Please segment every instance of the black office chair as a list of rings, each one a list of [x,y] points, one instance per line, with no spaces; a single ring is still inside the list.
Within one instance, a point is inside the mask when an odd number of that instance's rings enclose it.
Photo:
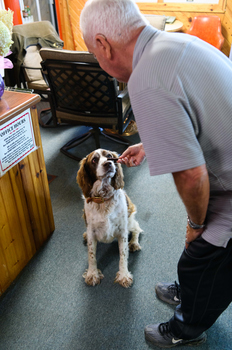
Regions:
[[[117,81],[102,70],[93,55],[87,52],[81,52],[66,50],[60,50],[43,48],[39,51],[43,61],[41,62],[42,70],[50,88],[55,112],[58,124],[68,124],[90,126],[90,130],[86,133],[71,140],[61,148],[61,152],[74,159],[79,160],[83,157],[76,157],[69,151],[82,143],[90,137],[94,135],[96,143],[96,148],[100,148],[100,141],[99,136],[102,135],[110,139],[128,146],[130,142],[121,136],[133,118],[133,114],[127,90],[119,91]]]

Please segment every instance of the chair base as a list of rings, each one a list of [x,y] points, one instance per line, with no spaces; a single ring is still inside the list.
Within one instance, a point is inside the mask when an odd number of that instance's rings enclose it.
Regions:
[[[38,112],[38,117],[39,125],[44,128],[53,128],[61,126],[70,126],[70,124],[64,123],[58,123],[56,117],[54,117],[54,113],[51,108],[47,108],[43,109]]]
[[[128,146],[132,143],[119,135],[116,135],[112,133],[104,131],[100,128],[92,128],[87,132],[79,136],[74,138],[67,143],[63,146],[61,147],[60,151],[67,156],[75,160],[79,161],[84,157],[78,157],[69,152],[69,150],[76,147],[92,136],[94,136],[96,145],[96,148],[100,148],[100,141],[99,136],[102,135],[107,138],[118,143]]]
[[[55,127],[54,123],[51,124],[51,122],[53,118],[51,108],[46,108],[42,110],[38,113],[38,118],[40,126],[45,128],[46,127]]]
[[[54,106],[52,94],[51,95],[50,91],[46,91],[46,95],[47,97],[42,96],[42,94],[40,94],[41,98],[41,103],[45,102],[45,106],[48,108],[45,108],[41,109],[38,113],[38,118],[40,126],[44,128],[51,128],[59,126],[58,121],[57,123],[56,112]]]

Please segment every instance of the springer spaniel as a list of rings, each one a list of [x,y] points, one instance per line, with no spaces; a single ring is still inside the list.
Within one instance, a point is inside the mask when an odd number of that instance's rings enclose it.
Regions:
[[[123,175],[121,164],[115,162],[118,156],[117,153],[101,149],[97,149],[81,161],[79,170],[77,174],[77,181],[83,193],[84,201],[84,218],[86,223],[87,231],[82,235],[88,246],[88,260],[89,266],[83,276],[87,284],[93,286],[100,283],[101,279],[104,277],[101,271],[97,267],[96,255],[97,241],[108,243],[112,242],[116,237],[118,241],[120,255],[119,270],[116,275],[115,281],[126,288],[130,287],[133,282],[133,276],[128,270],[128,234],[132,231],[132,237],[129,243],[129,250],[133,252],[141,249],[138,239],[141,229],[135,218],[136,208],[123,189],[124,186]]]

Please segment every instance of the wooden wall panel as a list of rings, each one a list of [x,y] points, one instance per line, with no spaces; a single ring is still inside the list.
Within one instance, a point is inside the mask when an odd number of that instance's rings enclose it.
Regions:
[[[212,13],[220,17],[222,25],[222,35],[223,35],[225,39],[224,44],[222,50],[222,52],[228,56],[229,56],[230,49],[232,41],[232,19],[231,14],[229,15],[222,13]],[[145,11],[147,12],[142,11],[142,12],[147,13],[161,15],[165,14],[167,16],[174,16],[183,23],[183,26],[181,30],[183,32],[185,32],[190,28],[192,20],[195,16],[200,15],[209,15],[209,13],[189,12],[177,12],[179,11],[172,12],[166,11],[168,12],[160,11]]]
[[[83,40],[79,25],[79,21],[82,8],[84,7],[85,1],[83,0],[68,0],[69,4],[69,12],[72,30],[74,42],[74,49],[77,51],[87,51],[87,49]]]
[[[79,24],[80,13],[84,6],[86,0],[56,0],[56,7],[58,8],[60,29],[59,29],[61,33],[61,37],[64,42],[64,49],[70,50],[81,51],[87,51],[87,49],[82,38],[82,35],[80,31]]]
[[[71,22],[69,14],[69,4],[68,0],[56,0],[56,7],[58,7],[59,18],[61,33],[61,37],[64,42],[64,49],[73,50],[75,49],[74,44],[74,40],[71,26]]]
[[[222,19],[222,33],[225,39],[225,42],[223,47],[223,51],[228,57],[229,55],[229,54],[232,42],[232,0],[227,0],[227,4],[225,13]]]
[[[191,4],[168,4],[168,9],[166,4],[160,2],[156,3],[142,3],[138,4],[140,8],[141,12],[145,13],[165,15],[170,16],[174,16],[183,23],[182,32],[186,32],[190,26],[194,16],[206,14],[213,14],[217,15],[221,18],[222,26],[222,33],[225,39],[225,41],[222,50],[228,57],[232,41],[232,0],[220,0],[220,6],[208,4],[209,5]],[[87,49],[82,38],[82,35],[79,28],[79,19],[81,11],[86,1],[87,0],[56,0],[59,4],[62,15],[62,29],[63,39],[65,43],[65,48],[72,50],[86,51]]]
[[[190,8],[189,4],[170,4],[158,3],[154,4],[148,3],[142,3],[138,4],[139,7],[142,13],[159,14],[161,15],[174,16],[183,23],[182,32],[186,32],[191,25],[192,20],[194,16],[201,15],[216,15],[220,17],[222,25],[222,35],[224,36],[225,40],[222,50],[223,53],[229,56],[232,40],[232,0],[221,0],[220,5],[213,5],[209,4],[207,5],[191,4]],[[191,8],[191,12],[189,9]]]

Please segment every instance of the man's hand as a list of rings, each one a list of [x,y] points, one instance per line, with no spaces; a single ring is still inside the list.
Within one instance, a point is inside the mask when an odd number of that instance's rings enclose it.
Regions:
[[[208,207],[209,199],[210,188],[209,181],[208,172],[205,164],[191,169],[184,170],[179,172],[173,173],[173,176],[177,189],[184,204],[188,215],[191,220],[197,225],[202,225],[205,220]],[[186,233],[186,238],[185,247],[188,248],[189,244],[202,234],[205,228],[195,229],[191,228],[188,223]]]
[[[190,243],[199,237],[203,233],[204,229],[205,228],[197,229],[197,230],[192,228],[188,225],[187,224],[186,231],[186,235],[185,246],[186,250],[188,248]]]
[[[142,142],[138,144],[134,145],[127,148],[127,149],[119,158],[118,163],[120,163],[124,164],[129,167],[133,167],[142,164],[142,163],[146,157]]]

